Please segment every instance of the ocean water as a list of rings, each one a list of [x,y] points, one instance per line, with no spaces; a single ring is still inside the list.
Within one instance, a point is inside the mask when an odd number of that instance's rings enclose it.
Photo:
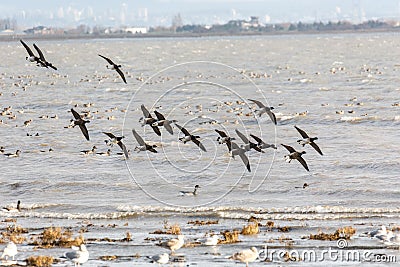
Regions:
[[[37,67],[25,60],[26,52],[18,40],[0,43],[4,58],[0,64],[0,108],[13,107],[0,116],[0,145],[5,147],[5,154],[21,150],[20,157],[10,158],[0,155],[0,205],[15,206],[17,200],[21,200],[23,210],[18,213],[0,211],[1,218],[16,218],[18,224],[29,229],[29,235],[41,232],[44,227],[55,226],[70,227],[76,235],[81,227],[88,227],[84,235],[91,255],[87,266],[110,265],[150,265],[147,256],[168,251],[155,245],[157,241],[146,238],[165,239],[172,236],[149,234],[163,227],[163,223],[179,224],[187,240],[192,242],[208,233],[242,228],[253,215],[263,226],[260,234],[253,236],[240,236],[241,243],[218,246],[217,251],[204,247],[187,247],[176,252],[185,256],[185,263],[170,263],[179,266],[236,266],[227,257],[237,251],[254,246],[261,250],[266,245],[276,250],[295,251],[314,250],[320,253],[327,248],[338,249],[335,241],[317,241],[304,238],[319,231],[334,232],[338,227],[351,226],[358,230],[348,244],[348,249],[392,256],[400,261],[400,250],[364,236],[363,232],[379,228],[383,224],[389,227],[398,226],[400,214],[400,158],[398,154],[400,115],[399,79],[400,35],[389,33],[370,34],[310,35],[251,37],[90,40],[35,41],[50,62],[59,67],[57,71]],[[259,136],[268,143],[277,144],[278,150],[265,149],[265,153],[247,151],[252,171],[248,173],[240,157],[230,158],[226,145],[218,144],[215,129],[225,130],[241,144],[235,130]],[[183,135],[175,125],[173,136],[161,127],[162,137],[157,136],[148,125],[143,128],[139,122],[142,103],[151,111],[155,109],[200,137],[208,152],[201,152],[193,142],[184,144],[178,140]],[[88,128],[91,141],[86,141],[78,127],[66,128],[72,119],[71,108],[79,112],[90,111]],[[279,144],[286,144],[307,152],[303,156],[309,167],[309,173],[295,160],[288,164],[283,158],[288,152]],[[308,145],[303,148],[295,142],[300,138],[294,124],[313,136],[318,136],[317,143],[325,155],[320,155]],[[123,142],[130,151],[130,158],[126,161],[117,145],[110,147],[104,141],[108,139],[103,131],[125,136]],[[276,127],[265,113],[259,118],[255,112],[256,107],[249,99],[257,99],[273,107],[278,121]],[[135,152],[136,141],[131,133],[134,128],[146,141],[156,144],[158,153]],[[34,250],[32,245],[24,243],[18,258],[39,254],[61,256],[65,249]],[[128,83],[124,84],[116,72],[105,68],[106,62],[98,54],[108,56],[121,65]],[[317,266],[321,263],[304,260],[288,263],[272,255],[270,265]],[[123,238],[128,230],[134,241],[113,243],[92,241],[96,238]],[[85,155],[80,151],[91,149],[95,145],[98,153],[111,149],[111,156]],[[218,225],[194,226],[187,223],[193,220],[218,220]],[[290,227],[290,231],[283,233],[265,226],[267,221],[274,221],[276,225]],[[355,260],[323,259],[330,265],[355,264]],[[201,185],[196,196],[179,196],[179,190],[192,191],[196,184]],[[98,258],[105,255],[119,255],[116,261],[103,261]],[[267,263],[258,261],[250,266],[262,266]],[[1,222],[3,230],[11,223]],[[369,265],[380,264],[375,258]],[[32,119],[31,123],[25,127],[24,122]]]

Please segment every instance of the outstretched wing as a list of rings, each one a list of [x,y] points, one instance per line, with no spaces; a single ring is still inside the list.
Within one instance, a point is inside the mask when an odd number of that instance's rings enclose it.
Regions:
[[[232,149],[232,145],[230,140],[227,140],[226,143],[229,151],[233,150]]]
[[[301,156],[296,158],[302,165],[308,172],[309,170],[309,169],[305,160],[304,160]]]
[[[163,124],[164,128],[172,135],[173,135],[173,130],[171,125],[169,121],[167,120],[165,120]]]
[[[127,83],[125,77],[123,73],[120,68],[116,68],[116,70],[120,76],[123,80],[126,85]]]
[[[34,47],[38,53],[41,60],[44,62],[46,61],[44,56],[42,52],[39,48],[39,47],[36,46],[36,44],[33,44]]]
[[[161,136],[161,133],[159,128],[157,127],[159,126],[151,126],[154,132],[159,136]]]
[[[268,110],[266,111],[272,121],[276,126],[277,123],[276,116],[275,115],[272,111]]]
[[[288,145],[280,144],[283,146],[291,153],[292,153],[296,152],[294,148]]]
[[[190,136],[191,135],[186,129],[179,125],[175,123],[175,124],[186,136]]]
[[[76,120],[81,120],[81,116],[72,108],[71,107],[71,111],[73,115]]]
[[[250,101],[255,102],[253,103],[258,104],[256,105],[260,108],[265,108],[265,105],[261,102],[257,100],[247,99]]]
[[[79,127],[81,130],[86,139],[89,141],[89,134],[87,129],[85,125],[83,124],[81,125],[80,123]]]
[[[207,150],[206,149],[200,141],[196,139],[194,139],[193,142],[201,149],[205,152],[207,152]]]
[[[320,149],[316,143],[312,142],[309,144],[321,155],[323,155],[322,151]]]
[[[149,118],[153,117],[151,115],[144,105],[143,103],[141,106],[141,109],[143,113],[145,118]]]
[[[32,51],[26,43],[21,40],[20,41],[25,48],[29,55],[30,56],[34,56],[33,52]]]
[[[124,154],[127,160],[129,158],[129,154],[126,148],[126,146],[121,142],[123,141],[120,141],[117,143],[123,151]]]
[[[110,59],[106,57],[99,54],[98,55],[104,59],[111,65],[115,65],[113,61]]]
[[[238,143],[232,142],[231,143],[231,148],[234,149],[240,149],[238,145],[236,144]]]
[[[102,132],[112,139],[116,138],[112,133],[106,132]]]
[[[165,118],[161,113],[156,110],[154,112],[157,118],[157,119],[161,121],[161,120],[165,120]]]
[[[146,144],[140,135],[133,129],[132,128],[132,132],[137,141],[140,145],[145,146]]]
[[[260,144],[264,143],[262,139],[252,134],[249,135]]]
[[[223,131],[216,129],[215,130],[220,136],[224,138],[225,137],[227,137],[226,133]]]
[[[249,142],[248,138],[238,130],[236,128],[235,130],[237,134],[242,140],[245,144],[248,144]]]
[[[296,126],[294,126],[296,129],[300,134],[303,138],[309,138],[309,137],[306,132],[302,130]]]
[[[247,156],[246,157],[245,153],[239,153],[239,155],[246,167],[249,172],[251,172],[249,160]]]

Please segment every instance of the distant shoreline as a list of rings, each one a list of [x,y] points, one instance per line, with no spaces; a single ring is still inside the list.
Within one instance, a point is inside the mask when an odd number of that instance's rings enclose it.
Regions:
[[[270,36],[293,35],[306,35],[329,34],[350,34],[355,33],[359,34],[376,33],[400,33],[400,29],[394,28],[389,29],[349,30],[314,31],[290,31],[260,32],[222,33],[158,33],[136,34],[68,34],[56,35],[58,34],[50,35],[21,34],[9,35],[0,35],[0,42],[9,42],[21,39],[32,40],[63,40],[86,39],[133,39],[168,38],[193,38],[216,37],[229,37],[252,36]]]

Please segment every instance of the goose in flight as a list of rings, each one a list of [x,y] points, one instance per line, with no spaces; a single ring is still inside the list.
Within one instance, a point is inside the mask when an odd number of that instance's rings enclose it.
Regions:
[[[122,138],[123,140],[124,136],[120,137],[118,137],[111,133],[107,132],[102,132],[105,134],[110,138],[111,142],[111,144],[117,144],[122,150],[127,160],[129,158],[129,154],[127,150],[125,145],[122,142]]]
[[[195,143],[200,149],[206,152],[207,152],[206,148],[203,145],[203,144],[197,139],[201,137],[200,136],[196,136],[192,135],[183,127],[175,123],[175,124],[185,135],[185,136],[178,139],[184,143],[191,141]]]
[[[303,139],[304,140],[297,140],[298,143],[304,147],[307,143],[308,144],[314,148],[320,155],[323,155],[322,151],[320,149],[316,143],[313,141],[318,140],[318,137],[309,137],[307,133],[296,126],[294,126],[298,132],[299,132]]]
[[[106,60],[110,65],[110,66],[107,65],[106,67],[113,70],[116,70],[126,85],[126,83],[127,83],[124,75],[120,68],[123,66],[115,64],[112,60],[106,57],[99,54],[99,56]]]
[[[135,138],[139,144],[139,146],[135,147],[135,149],[134,150],[138,152],[143,151],[149,150],[150,151],[154,153],[159,153],[154,149],[158,146],[154,145],[148,145],[138,133],[133,129],[132,128],[132,132]]]
[[[42,52],[39,48],[39,47],[36,46],[36,44],[33,44],[34,48],[35,48],[39,55],[39,57],[41,61],[42,62],[43,62],[46,67],[50,67],[55,70],[57,70],[57,68],[56,67],[51,64],[53,63],[48,62],[45,58]]]
[[[284,147],[290,152],[290,154],[285,156],[285,158],[286,162],[290,163],[292,159],[294,159],[298,160],[307,171],[309,171],[309,169],[306,162],[302,157],[303,154],[306,154],[306,152],[304,151],[299,152],[297,151],[292,147],[288,145],[280,144]]]
[[[257,100],[248,99],[251,101],[255,103],[260,109],[259,111],[258,109],[258,114],[260,117],[263,113],[267,113],[274,124],[276,125],[277,123],[275,114],[271,111],[271,110],[275,109],[272,107],[268,107],[266,106],[261,102]]]
[[[75,119],[75,120],[72,121],[72,127],[79,126],[85,138],[89,141],[89,134],[87,129],[85,125],[85,124],[91,122],[87,120],[83,120],[81,116],[80,116],[78,112],[77,112],[72,108],[71,107],[71,111]]]

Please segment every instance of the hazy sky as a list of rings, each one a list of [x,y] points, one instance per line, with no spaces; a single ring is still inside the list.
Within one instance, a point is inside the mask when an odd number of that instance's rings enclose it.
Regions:
[[[38,0],[34,1],[20,0],[0,0],[0,18],[15,18],[20,26],[54,25],[59,26],[75,26],[82,23],[93,25],[118,26],[124,24],[140,26],[155,26],[160,25],[169,26],[174,15],[180,13],[184,24],[202,24],[225,23],[232,19],[247,19],[253,15],[259,17],[261,23],[290,22],[304,21],[302,22],[349,20],[355,22],[371,19],[379,19],[383,18],[400,19],[400,0],[386,0],[382,1],[374,0],[130,0],[110,0],[106,1],[100,0],[96,1],[82,0]]]

